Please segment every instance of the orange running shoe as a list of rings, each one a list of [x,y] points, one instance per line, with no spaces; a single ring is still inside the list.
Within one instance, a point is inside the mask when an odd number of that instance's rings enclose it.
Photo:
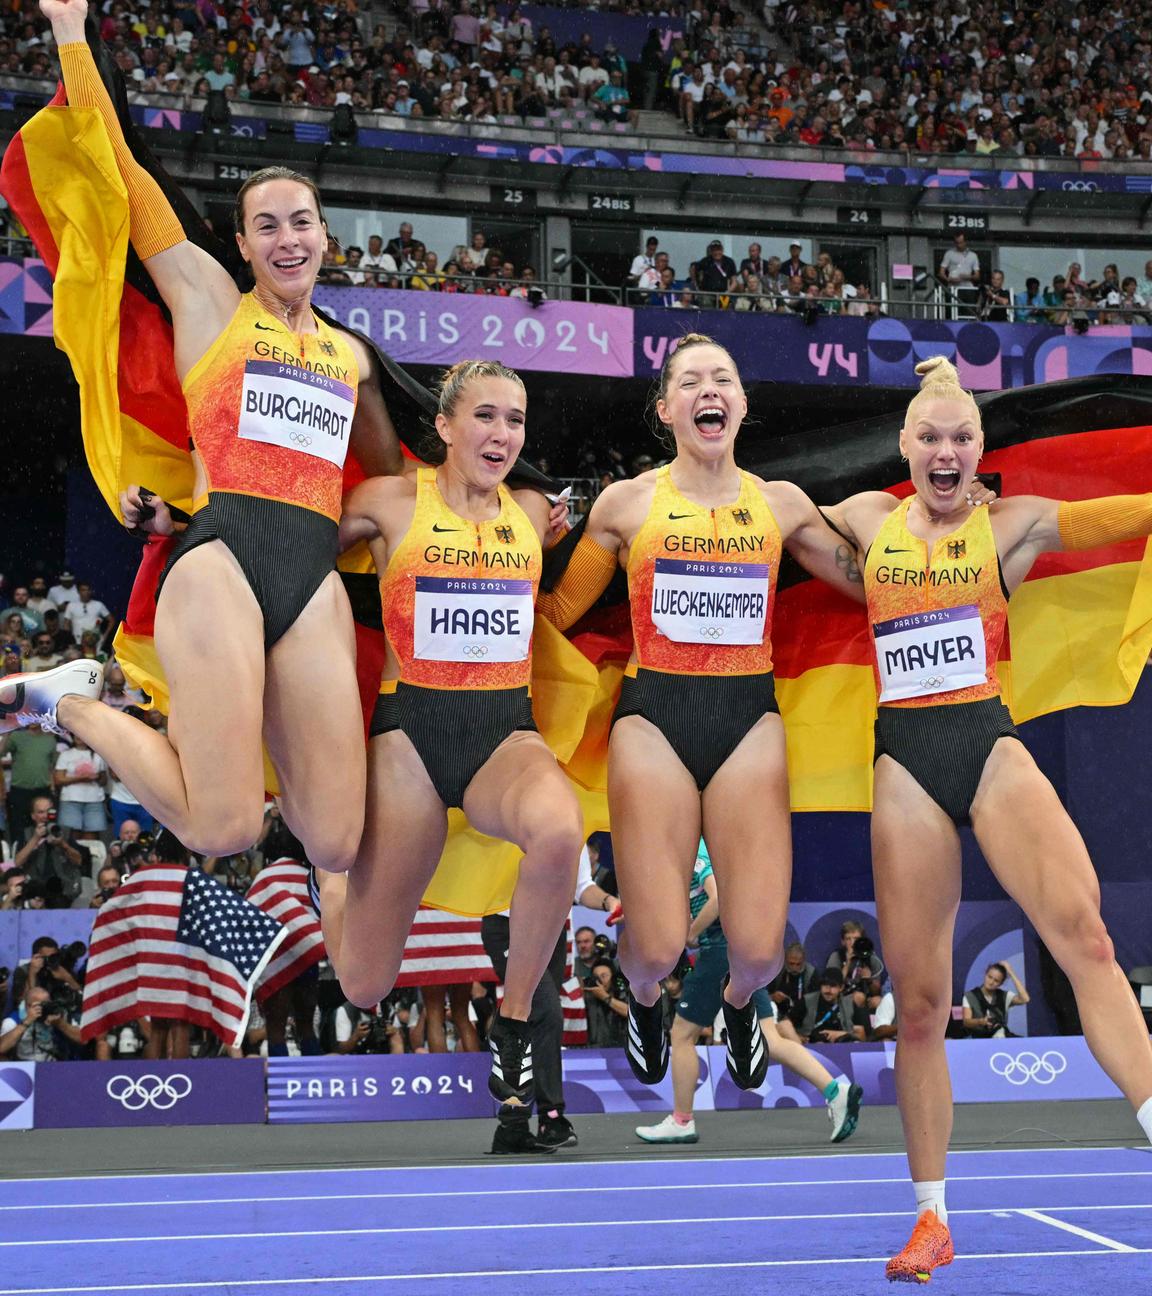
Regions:
[[[951,1263],[955,1255],[948,1225],[941,1223],[935,1211],[923,1211],[918,1219],[910,1239],[902,1251],[887,1263],[886,1276],[890,1282],[899,1282],[923,1284],[930,1281],[932,1270]]]

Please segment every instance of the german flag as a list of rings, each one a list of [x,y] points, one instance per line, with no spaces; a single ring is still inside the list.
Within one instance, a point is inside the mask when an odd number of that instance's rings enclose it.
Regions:
[[[1067,707],[1121,705],[1130,699],[1152,647],[1152,553],[1147,542],[1137,541],[1093,551],[1044,555],[1013,596],[999,673],[1013,717],[1019,723]],[[786,558],[776,605],[773,638],[778,697],[787,732],[792,806],[795,811],[868,811],[871,807],[871,775],[876,699],[869,628],[863,607],[811,577]],[[1059,499],[1083,499],[1152,489],[1152,377],[1110,374],[978,396],[987,446],[980,470],[1003,496],[1033,494]],[[796,481],[816,503],[835,503],[861,490],[885,490],[902,499],[914,490],[896,448],[902,414],[779,438],[749,469],[766,478]],[[573,641],[599,666],[599,688],[581,747],[567,767],[595,804],[606,799],[607,725],[632,643],[626,608],[620,605],[596,609],[572,630]],[[546,573],[554,581],[564,550]]]

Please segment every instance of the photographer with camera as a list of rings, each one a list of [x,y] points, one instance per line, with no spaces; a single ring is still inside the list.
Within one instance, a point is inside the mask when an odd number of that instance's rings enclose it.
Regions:
[[[813,1044],[865,1040],[869,1026],[868,1009],[861,1005],[851,990],[845,986],[843,974],[837,968],[827,967],[820,976],[818,989],[804,997],[805,1012],[798,1029],[801,1036]]]
[[[24,907],[24,888],[27,881],[27,875],[23,868],[12,866],[2,877],[2,888],[0,888],[0,911],[18,910]]]
[[[963,1025],[969,1037],[982,1039],[1011,1037],[1013,1033],[1008,1030],[1008,1012],[1011,1007],[1026,1005],[1030,1000],[1030,996],[1009,963],[1001,961],[988,964],[982,985],[965,992],[963,1004]],[[1010,978],[1015,990],[1007,991],[1002,988]]]
[[[591,976],[585,983],[585,1001],[588,1024],[588,1045],[593,1048],[616,1048],[624,1045],[626,1035],[627,1005],[627,987],[611,958],[601,957],[593,964]]]
[[[98,871],[96,879],[97,888],[90,901],[88,907],[98,909],[108,900],[114,896],[122,881],[121,867],[111,863],[105,863]]]
[[[855,995],[857,1004],[873,1012],[878,1005],[885,968],[883,962],[876,953],[872,939],[866,935],[861,924],[853,920],[847,920],[841,926],[841,946],[829,955],[825,967],[837,969],[842,973],[847,991]]]
[[[27,874],[30,881],[38,883],[52,893],[59,887],[60,898],[66,905],[80,893],[80,880],[84,865],[84,854],[62,836],[57,827],[55,806],[51,796],[44,795],[33,798],[30,812],[31,824],[24,842],[14,857],[13,867],[22,868]],[[55,879],[55,886],[48,886]]]
[[[25,1062],[45,1062],[65,1059],[71,1055],[70,1045],[81,1047],[80,1027],[72,1021],[66,1004],[51,995],[30,973],[24,994],[14,1015],[6,1018],[0,1024],[0,1058]]]
[[[776,1009],[778,1028],[785,1038],[796,1038],[793,1018],[798,1020],[803,1012],[803,1001],[806,994],[816,987],[818,974],[816,967],[807,960],[805,947],[799,941],[786,946],[783,967],[767,988],[768,995]]]

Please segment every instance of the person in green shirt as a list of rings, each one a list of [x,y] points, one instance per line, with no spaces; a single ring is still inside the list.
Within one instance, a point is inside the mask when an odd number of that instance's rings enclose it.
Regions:
[[[25,831],[31,822],[31,805],[36,796],[51,796],[56,758],[57,739],[38,725],[31,725],[18,729],[0,738],[0,758],[11,756],[11,783],[7,800],[8,838],[15,845],[22,843]]]

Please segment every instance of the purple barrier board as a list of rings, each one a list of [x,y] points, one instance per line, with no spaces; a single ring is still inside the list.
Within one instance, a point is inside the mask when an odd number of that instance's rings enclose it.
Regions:
[[[29,1062],[0,1061],[0,1131],[25,1130],[34,1128],[36,1064]]]
[[[177,1062],[65,1062],[37,1064],[35,1128],[244,1124],[259,1124],[265,1121],[264,1062],[260,1059],[214,1059]]]
[[[449,365],[468,358],[495,359],[517,370],[588,374],[604,377],[632,377],[633,367],[633,312],[629,308],[547,300],[535,308],[522,299],[459,294],[338,287],[318,287],[312,299],[341,322],[366,334],[400,363]]]

